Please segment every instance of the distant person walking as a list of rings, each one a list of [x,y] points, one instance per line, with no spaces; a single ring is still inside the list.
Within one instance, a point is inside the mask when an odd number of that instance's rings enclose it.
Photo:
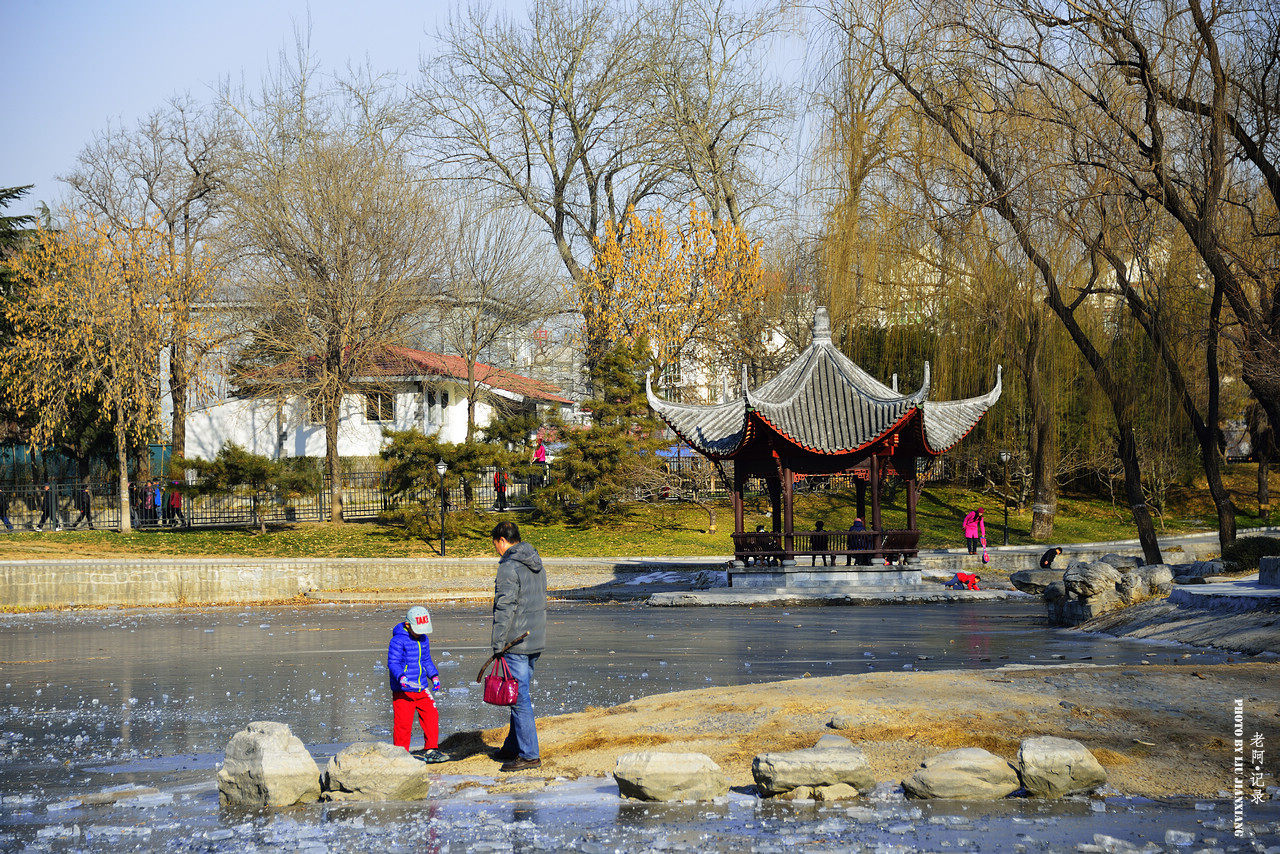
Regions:
[[[131,527],[135,529],[140,526],[140,493],[136,483],[131,480],[128,485],[128,501]]]
[[[507,501],[508,477],[505,471],[500,467],[495,470],[493,477],[494,485],[496,496],[496,509],[501,512],[507,510]]]
[[[495,757],[503,762],[499,769],[507,773],[541,767],[541,761],[530,689],[535,664],[544,650],[546,641],[546,576],[540,556],[532,546],[521,541],[519,529],[515,523],[504,520],[492,530],[493,547],[500,558],[496,575],[491,644],[495,657],[502,656],[519,685],[516,704],[511,707],[509,732]],[[527,632],[527,637],[517,643],[511,643]]]
[[[182,495],[179,489],[179,485],[178,481],[173,481],[171,490],[168,497],[167,504],[167,514],[171,523],[176,527],[180,523],[184,528],[188,525],[182,510]]]
[[[62,531],[57,503],[56,492],[51,488],[51,484],[46,481],[41,494],[41,507],[42,513],[39,521],[35,527],[35,532],[42,532],[44,524],[51,519],[55,526],[55,531]]]
[[[79,513],[75,521],[70,527],[74,529],[78,528],[81,522],[87,520],[88,526],[90,530],[94,529],[92,517],[92,497],[87,483],[80,488],[76,495],[75,506]]]
[[[1063,552],[1062,547],[1056,547],[1048,550],[1042,555],[1039,561],[1040,568],[1045,569],[1051,568],[1055,558]]]
[[[9,514],[9,508],[10,500],[8,494],[0,487],[0,520],[4,525],[7,532],[13,532],[13,526],[8,518]]]
[[[966,515],[963,520],[962,525],[963,532],[966,542],[968,554],[975,555],[985,536],[984,508],[978,508]]]
[[[548,472],[547,451],[542,439],[540,437],[534,452],[533,463],[541,467],[541,472],[538,477],[539,477],[538,487],[542,487],[546,485],[548,480]]]

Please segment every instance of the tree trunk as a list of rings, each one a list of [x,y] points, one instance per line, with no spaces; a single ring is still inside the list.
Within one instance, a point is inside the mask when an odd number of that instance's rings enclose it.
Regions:
[[[125,417],[122,404],[117,403],[115,407],[116,411],[115,441],[119,470],[118,480],[119,484],[119,499],[121,516],[120,530],[122,534],[129,534],[132,529],[130,510],[128,447],[125,429]]]
[[[1258,516],[1264,523],[1269,521],[1269,473],[1270,455],[1264,452],[1255,452],[1255,458],[1258,464],[1257,477],[1257,488]]]
[[[1257,465],[1257,489],[1258,517],[1265,523],[1269,518],[1269,464],[1274,455],[1274,434],[1272,424],[1268,422],[1261,406],[1255,403],[1246,412],[1247,429],[1252,441],[1253,458]]]
[[[1144,556],[1144,562],[1149,565],[1159,564],[1163,562],[1152,518],[1146,503],[1141,481],[1141,471],[1133,428],[1127,414],[1118,410],[1125,404],[1112,399],[1119,435],[1118,451],[1124,469],[1126,496],[1130,502],[1131,510]]]
[[[1039,357],[1043,343],[1043,326],[1041,313],[1033,308],[1027,343],[1024,353],[1024,373],[1033,426],[1030,437],[1030,450],[1034,497],[1030,535],[1033,540],[1046,540],[1052,537],[1056,510],[1057,483],[1056,477],[1057,448],[1055,423],[1045,398],[1039,364]]]
[[[331,502],[330,521],[336,523],[342,523],[342,482],[340,460],[338,453],[338,420],[340,399],[338,403],[326,407],[325,417],[326,425],[326,461],[330,482],[330,498]]]
[[[475,428],[475,400],[477,393],[477,386],[475,378],[475,368],[476,358],[473,354],[467,361],[467,384],[466,419],[467,417],[465,440],[468,445],[472,442]]]
[[[1218,358],[1219,325],[1223,296],[1221,288],[1216,288],[1211,306],[1206,354],[1206,365],[1209,397],[1204,420],[1192,418],[1192,423],[1201,446],[1202,460],[1208,487],[1218,513],[1220,546],[1224,553],[1235,543],[1236,533],[1235,506],[1222,481],[1223,443],[1219,427],[1220,389]]]
[[[186,345],[175,341],[170,347],[170,396],[172,405],[171,424],[172,457],[181,458],[185,456],[185,421],[187,413],[187,397],[189,382],[185,363],[186,355]]]

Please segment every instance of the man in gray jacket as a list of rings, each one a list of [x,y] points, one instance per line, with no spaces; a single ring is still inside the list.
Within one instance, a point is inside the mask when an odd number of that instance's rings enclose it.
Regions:
[[[531,545],[522,542],[517,524],[503,521],[493,528],[492,535],[495,550],[500,557],[496,578],[493,611],[492,646],[495,655],[502,655],[519,685],[517,701],[511,708],[510,728],[504,744],[495,757],[504,763],[500,770],[507,772],[539,768],[541,764],[530,687],[535,663],[545,648],[546,622],[546,577],[539,554]],[[528,636],[506,650],[507,645],[526,632]]]

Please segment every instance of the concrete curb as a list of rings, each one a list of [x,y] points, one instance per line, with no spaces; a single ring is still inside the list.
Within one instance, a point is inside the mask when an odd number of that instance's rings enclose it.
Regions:
[[[1192,608],[1237,612],[1263,609],[1280,610],[1280,587],[1263,586],[1259,582],[1259,578],[1257,574],[1235,580],[1201,585],[1176,585],[1167,598],[1169,603]]]
[[[763,591],[744,589],[719,588],[705,591],[682,591],[652,594],[647,601],[650,606],[661,607],[756,606],[765,605],[815,606],[830,605],[873,605],[954,603],[1000,601],[1015,599],[1032,600],[1037,597],[1017,591],[996,590],[966,591],[929,589],[920,591],[824,592],[809,593],[783,590]]]

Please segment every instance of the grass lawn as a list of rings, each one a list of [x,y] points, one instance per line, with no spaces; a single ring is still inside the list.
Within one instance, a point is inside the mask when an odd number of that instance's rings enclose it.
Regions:
[[[373,522],[343,524],[311,523],[272,528],[264,535],[246,529],[136,532],[126,536],[107,531],[0,534],[0,559],[66,559],[117,556],[343,557],[362,558],[431,556],[437,553],[438,541],[409,538],[400,527]],[[732,509],[727,501],[716,506],[716,533],[708,533],[708,514],[696,506],[667,502],[633,505],[615,519],[589,526],[535,524],[526,512],[454,514],[446,548],[450,556],[492,556],[489,530],[502,518],[518,522],[524,534],[545,556],[698,556],[731,554]],[[997,494],[947,485],[928,485],[917,504],[922,548],[961,547],[960,518],[973,507],[986,507],[988,539],[994,545],[1003,541],[1003,504]],[[1108,496],[1074,493],[1060,496],[1052,544],[1136,538],[1129,511]],[[829,530],[848,529],[857,514],[853,493],[797,494],[795,505],[795,529],[807,530],[820,518]],[[1178,492],[1157,528],[1163,534],[1215,530],[1216,518],[1206,491],[1194,485]],[[1237,517],[1238,527],[1254,527],[1256,468],[1250,464],[1229,466],[1229,483],[1241,512]],[[1009,508],[1009,544],[1029,544],[1030,508]],[[900,488],[884,506],[883,521],[888,528],[905,527],[905,494]],[[766,496],[748,497],[746,508],[747,529],[770,524]]]

